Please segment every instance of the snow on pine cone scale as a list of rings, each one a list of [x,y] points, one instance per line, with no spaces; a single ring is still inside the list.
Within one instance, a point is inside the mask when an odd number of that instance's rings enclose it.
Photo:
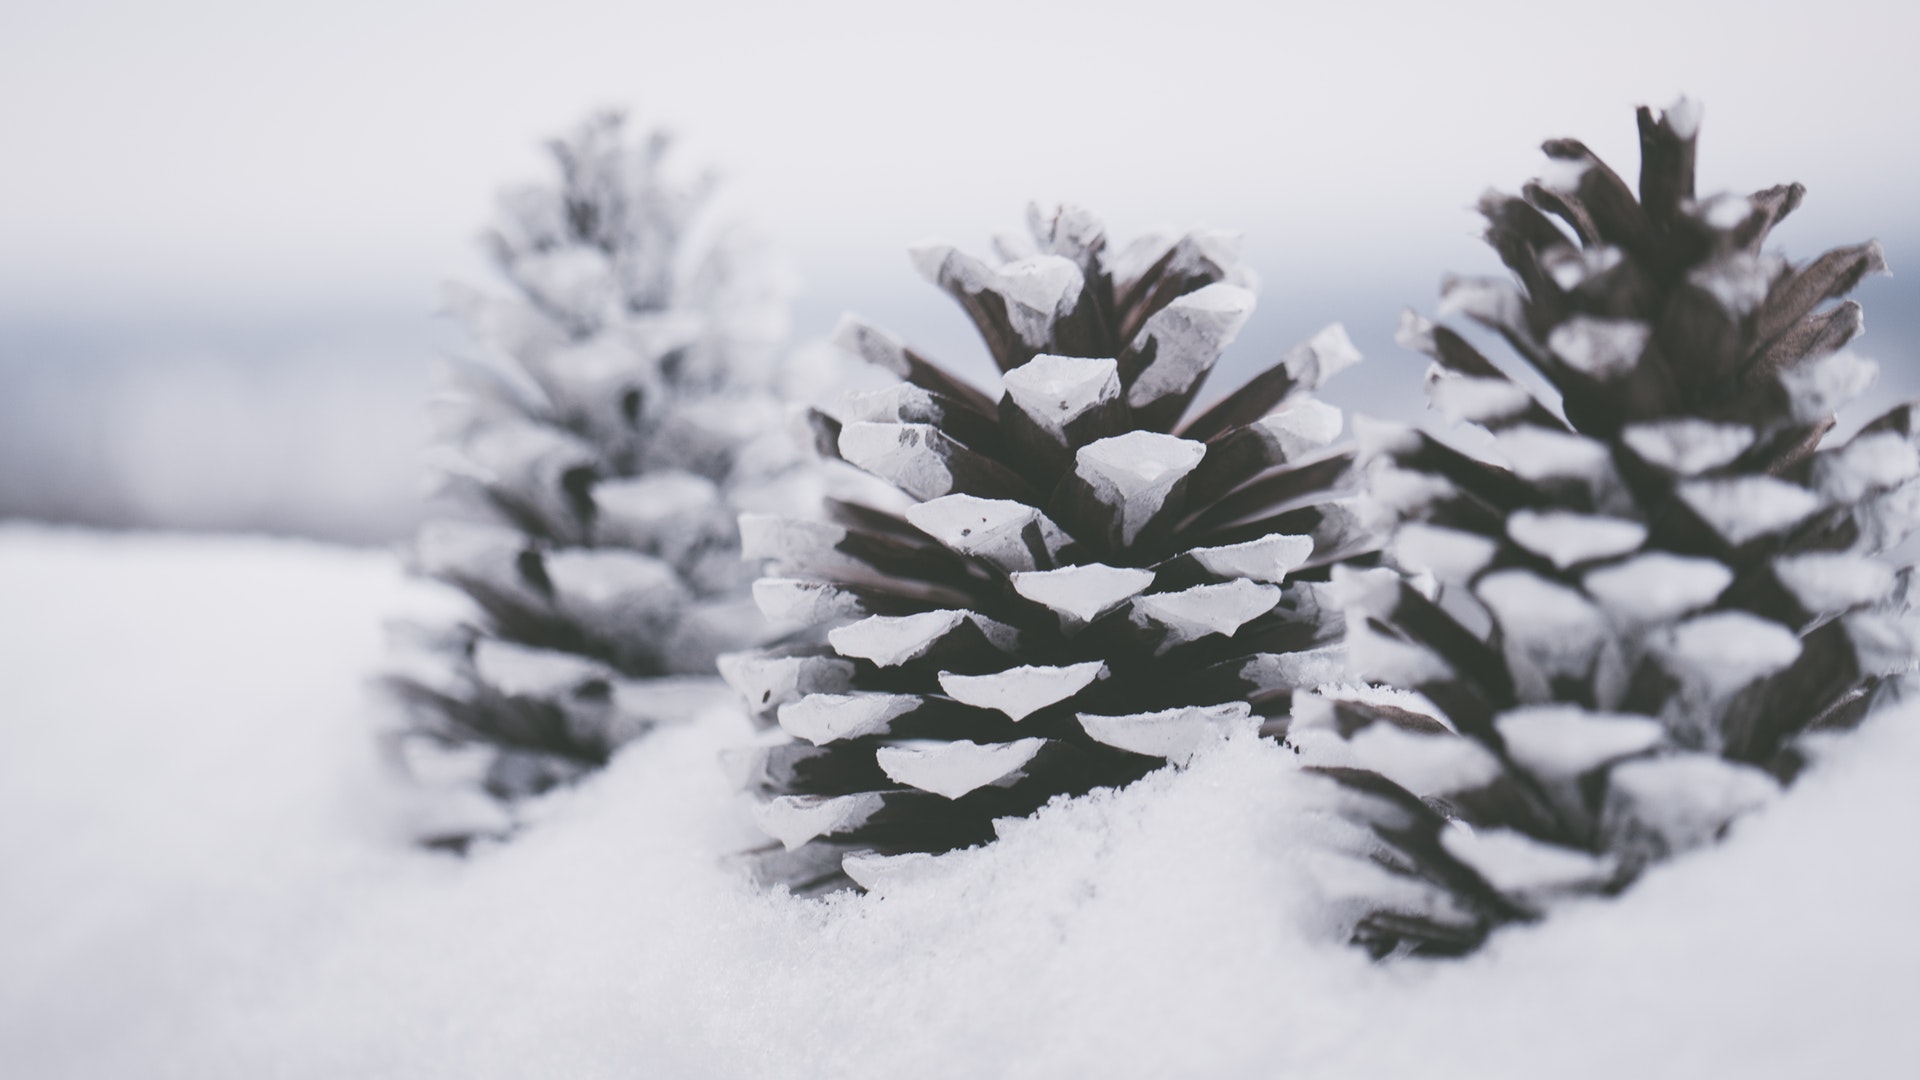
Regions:
[[[712,181],[671,175],[668,136],[628,139],[619,114],[602,114],[549,147],[561,173],[558,186],[529,186],[506,194],[488,247],[513,294],[503,298],[454,289],[449,300],[483,357],[453,367],[437,403],[444,436],[439,463],[454,516],[424,526],[412,551],[417,570],[463,590],[474,609],[453,626],[411,627],[411,655],[390,683],[410,709],[401,740],[418,773],[450,758],[481,768],[480,787],[503,804],[475,821],[430,824],[425,842],[461,849],[475,834],[510,829],[512,803],[601,766],[624,741],[728,694],[711,674],[715,655],[768,640],[748,592],[753,574],[739,559],[736,516],[743,509],[788,505],[783,491],[805,459],[780,431],[785,408],[770,393],[772,348],[785,327],[785,296],[765,257],[736,233],[707,229],[702,215]]]
[[[1505,465],[1490,463],[1409,428],[1358,422],[1370,495],[1398,525],[1388,556],[1416,580],[1380,568],[1335,578],[1348,612],[1352,673],[1424,696],[1419,708],[1332,696],[1302,705],[1293,736],[1310,750],[1344,751],[1346,763],[1326,770],[1346,783],[1358,850],[1386,872],[1355,888],[1356,940],[1375,950],[1468,951],[1499,923],[1534,918],[1554,896],[1620,890],[1649,862],[1715,838],[1736,815],[1766,800],[1801,767],[1800,735],[1852,724],[1915,663],[1915,635],[1906,600],[1909,574],[1875,558],[1915,527],[1920,498],[1913,411],[1902,406],[1838,445],[1822,444],[1838,407],[1870,382],[1874,367],[1843,348],[1863,327],[1859,305],[1838,299],[1884,265],[1877,243],[1840,248],[1798,267],[1761,248],[1771,227],[1802,201],[1800,185],[1705,199],[1693,195],[1698,108],[1684,101],[1659,116],[1642,108],[1639,196],[1577,141],[1548,141],[1549,175],[1517,198],[1492,193],[1482,201],[1488,239],[1518,282],[1452,279],[1443,284],[1443,305],[1492,329],[1562,397],[1564,420],[1451,330],[1407,313],[1400,340],[1430,357],[1430,401],[1450,418],[1485,428]]]
[[[777,624],[813,627],[800,645],[722,659],[721,670],[765,722],[777,722],[787,739],[729,755],[740,785],[759,796],[758,822],[780,843],[755,857],[760,876],[805,890],[871,883],[911,853],[935,853],[992,840],[994,819],[1032,812],[1052,797],[1128,782],[1169,761],[1183,762],[1208,734],[1285,714],[1290,693],[1337,673],[1340,620],[1324,590],[1329,565],[1378,553],[1348,504],[1352,454],[1331,449],[1341,415],[1309,394],[1321,380],[1358,359],[1343,330],[1334,325],[1210,408],[1192,409],[1203,382],[1254,306],[1250,275],[1237,264],[1234,238],[1214,233],[1150,237],[1113,252],[1100,222],[1082,209],[1031,210],[1030,238],[1002,236],[994,263],[942,246],[915,251],[918,269],[962,304],[1002,373],[1002,393],[990,397],[868,324],[846,320],[836,342],[903,380],[811,416],[820,450],[895,486],[911,500],[902,513],[846,502],[832,503],[829,523],[743,516],[745,553],[770,563],[754,597]]]

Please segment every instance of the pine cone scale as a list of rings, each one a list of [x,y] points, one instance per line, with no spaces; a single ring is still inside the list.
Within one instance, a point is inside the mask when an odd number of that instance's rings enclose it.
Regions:
[[[768,753],[750,785],[791,853],[758,855],[762,874],[796,887],[824,888],[836,859],[845,873],[874,881],[902,854],[943,851],[992,839],[994,817],[1031,812],[1052,797],[1130,781],[1230,731],[1254,729],[1310,677],[1327,672],[1340,616],[1289,579],[1318,560],[1370,555],[1352,518],[1328,509],[1344,497],[1352,459],[1324,453],[1339,421],[1303,395],[1356,357],[1342,332],[1328,331],[1185,426],[1178,425],[1253,306],[1226,239],[1210,234],[1149,241],[1109,254],[1103,228],[1082,210],[1032,216],[1031,239],[1001,238],[998,266],[941,246],[914,253],[922,272],[963,305],[1002,372],[1001,394],[990,402],[882,332],[847,319],[838,340],[926,393],[879,391],[812,420],[837,457],[899,487],[914,502],[899,514],[851,504],[835,510],[849,530],[809,555],[799,545],[753,540],[774,573],[810,578],[866,607],[822,608],[805,636],[852,664],[846,682],[808,697],[786,683],[821,661],[740,661],[732,678],[792,735],[818,740],[812,750]],[[1343,545],[1338,552],[1315,549],[1314,528]],[[845,769],[820,765],[815,755],[854,758]],[[1301,522],[1302,530],[1282,536],[1270,521]],[[856,721],[861,708],[885,712],[885,721]],[[869,594],[902,602],[882,615]],[[897,550],[864,533],[900,538]],[[775,527],[750,522],[750,538]]]
[[[1387,749],[1396,780],[1362,769],[1329,775],[1420,827],[1377,831],[1395,874],[1440,892],[1404,891],[1357,918],[1355,940],[1371,949],[1464,950],[1501,922],[1534,917],[1554,895],[1617,891],[1650,862],[1711,840],[1735,816],[1771,798],[1802,764],[1798,737],[1824,723],[1849,723],[1914,669],[1920,638],[1897,574],[1871,557],[1920,516],[1920,462],[1903,408],[1840,445],[1828,445],[1833,410],[1864,386],[1868,365],[1839,351],[1861,327],[1858,305],[1833,302],[1885,262],[1874,242],[1835,250],[1798,269],[1754,249],[1804,192],[1797,184],[1738,199],[1693,196],[1697,109],[1684,103],[1658,116],[1643,109],[1640,199],[1578,142],[1549,142],[1550,176],[1525,196],[1572,227],[1571,239],[1509,199],[1487,198],[1488,237],[1523,288],[1452,282],[1445,305],[1496,329],[1565,396],[1562,422],[1457,335],[1409,315],[1400,340],[1430,356],[1429,395],[1451,417],[1488,428],[1504,462],[1480,461],[1421,433],[1387,428],[1363,442],[1363,464],[1376,512],[1401,524],[1388,551],[1400,568],[1431,573],[1425,592],[1385,571],[1341,574],[1354,674],[1415,692],[1449,733],[1389,738],[1406,725],[1364,702],[1334,701],[1295,721],[1290,737],[1312,746],[1319,731],[1355,747],[1350,760]],[[1493,773],[1441,769],[1462,740],[1486,752]],[[1413,805],[1448,808],[1423,819]]]

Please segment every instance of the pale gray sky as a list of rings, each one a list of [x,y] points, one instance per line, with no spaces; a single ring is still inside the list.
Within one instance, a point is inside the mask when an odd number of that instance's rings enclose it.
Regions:
[[[1920,103],[1919,4],[1643,2],[1270,3],[984,0],[940,6],[889,2],[516,3],[343,0],[300,6],[224,0],[69,0],[60,4],[10,4],[0,16],[0,310],[86,311],[363,302],[424,303],[439,276],[471,266],[472,239],[501,183],[539,171],[534,142],[598,102],[631,104],[682,129],[734,179],[733,201],[766,225],[810,278],[903,273],[902,246],[936,234],[976,245],[1034,196],[1090,203],[1121,229],[1200,222],[1246,230],[1269,282],[1434,270],[1473,257],[1467,206],[1490,183],[1510,187],[1531,175],[1541,137],[1575,133],[1629,169],[1635,158],[1630,106],[1688,92],[1707,103],[1702,182],[1744,188],[1798,178],[1813,189],[1794,248],[1857,233],[1920,232],[1908,195],[1920,180],[1912,107]]]
[[[1795,256],[1877,234],[1901,271],[1920,247],[1917,4],[1627,1],[1574,5],[1476,0],[1442,3],[977,0],[938,5],[863,0],[662,2],[351,0],[299,5],[227,0],[17,0],[0,8],[0,512],[190,528],[270,528],[363,538],[399,534],[416,511],[426,365],[444,331],[427,318],[444,276],[486,281],[474,241],[502,185],[546,176],[537,143],[602,103],[673,124],[731,177],[730,210],[756,220],[787,253],[805,286],[794,329],[805,341],[852,308],[978,377],[989,371],[976,337],[954,305],[909,269],[906,245],[937,237],[980,249],[993,230],[1018,226],[1027,199],[1080,201],[1100,211],[1122,238],[1152,225],[1238,228],[1265,283],[1259,308],[1214,381],[1229,387],[1329,321],[1344,321],[1370,360],[1328,387],[1335,403],[1384,416],[1419,415],[1421,361],[1390,343],[1400,306],[1431,307],[1441,272],[1494,270],[1469,208],[1488,185],[1514,189],[1536,170],[1543,137],[1577,135],[1631,174],[1637,162],[1632,107],[1689,93],[1705,102],[1702,186],[1747,189],[1798,178],[1812,193],[1779,238]],[[1881,401],[1920,392],[1920,293],[1906,277],[1863,286]]]

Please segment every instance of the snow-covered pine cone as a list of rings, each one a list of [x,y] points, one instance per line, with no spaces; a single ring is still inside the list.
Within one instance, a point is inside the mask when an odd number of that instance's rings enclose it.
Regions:
[[[1843,443],[1822,445],[1838,407],[1870,382],[1874,366],[1842,349],[1863,327],[1857,303],[1830,303],[1885,266],[1877,243],[1840,248],[1798,267],[1761,248],[1771,227],[1802,201],[1800,185],[1705,199],[1693,195],[1698,108],[1684,100],[1660,116],[1642,108],[1639,196],[1577,141],[1548,141],[1549,175],[1517,197],[1486,195],[1487,238],[1518,281],[1448,279],[1442,305],[1492,329],[1560,395],[1565,420],[1451,330],[1407,313],[1400,340],[1432,358],[1427,387],[1435,409],[1491,433],[1497,465],[1411,429],[1358,421],[1370,495],[1399,526],[1388,553],[1414,581],[1383,568],[1335,577],[1347,610],[1352,674],[1425,696],[1414,708],[1362,696],[1304,701],[1292,735],[1314,752],[1316,732],[1344,735],[1347,766],[1328,770],[1347,785],[1364,852],[1389,871],[1390,888],[1362,887],[1356,940],[1376,950],[1467,951],[1501,922],[1535,917],[1554,895],[1620,890],[1650,861],[1715,838],[1735,815],[1766,800],[1800,768],[1799,736],[1857,722],[1888,678],[1913,669],[1916,637],[1907,608],[1908,575],[1875,558],[1915,527],[1920,498],[1912,409],[1898,408]]]
[[[487,246],[512,291],[507,297],[450,289],[450,304],[482,356],[451,367],[436,405],[443,438],[438,461],[453,516],[422,528],[412,554],[418,571],[456,586],[472,600],[472,615],[453,626],[411,628],[413,656],[392,683],[408,706],[411,725],[401,738],[416,758],[424,748],[461,749],[483,769],[483,789],[508,804],[601,765],[623,741],[726,693],[711,673],[715,655],[768,640],[748,592],[754,572],[740,561],[736,520],[740,510],[785,506],[804,457],[784,431],[785,409],[771,392],[772,359],[787,316],[778,268],[739,234],[713,228],[705,212],[711,181],[676,179],[669,166],[670,138],[657,132],[635,142],[618,114],[601,114],[550,147],[559,183],[507,192]],[[462,845],[466,828],[449,826],[441,842]]]
[[[804,889],[869,883],[901,854],[939,852],[991,840],[995,818],[1030,813],[1054,796],[1129,782],[1168,761],[1183,762],[1208,734],[1285,714],[1290,693],[1337,673],[1340,620],[1324,593],[1330,564],[1378,554],[1347,503],[1352,454],[1327,448],[1341,430],[1340,413],[1310,396],[1321,380],[1359,359],[1343,330],[1333,325],[1209,409],[1192,409],[1209,371],[1251,312],[1255,297],[1231,235],[1152,236],[1113,252],[1101,223],[1083,209],[1033,210],[1028,237],[1001,236],[993,263],[941,245],[913,253],[919,270],[962,304],[1003,375],[1001,392],[985,394],[881,331],[848,319],[836,342],[903,380],[812,416],[819,448],[895,486],[913,501],[901,513],[837,502],[827,524],[750,515],[741,522],[746,553],[771,563],[754,596],[777,624],[813,626],[812,645],[724,658],[720,669],[764,722],[777,722],[789,739],[740,751],[729,759],[742,786],[760,796],[759,824],[782,844],[757,859],[762,877]]]

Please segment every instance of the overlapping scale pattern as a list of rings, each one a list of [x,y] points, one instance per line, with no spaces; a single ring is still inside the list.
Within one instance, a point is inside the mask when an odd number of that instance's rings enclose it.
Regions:
[[[1873,366],[1845,349],[1863,325],[1859,305],[1841,299],[1863,276],[1886,269],[1877,243],[1857,244],[1796,265],[1763,247],[1771,227],[1802,201],[1800,185],[1704,199],[1693,192],[1699,109],[1685,101],[1660,115],[1642,108],[1639,195],[1577,141],[1547,142],[1548,179],[1481,201],[1488,238],[1514,279],[1446,281],[1441,307],[1493,330],[1552,392],[1544,401],[1454,330],[1407,313],[1399,340],[1432,359],[1427,385],[1434,408],[1489,435],[1475,454],[1414,428],[1362,423],[1360,435],[1373,508],[1394,530],[1388,568],[1336,575],[1356,677],[1408,691],[1406,698],[1335,694],[1302,701],[1291,737],[1331,760],[1375,886],[1349,890],[1359,942],[1377,950],[1465,951],[1503,921],[1536,917],[1554,896],[1619,890],[1649,862],[1715,838],[1736,815],[1771,798],[1802,767],[1801,735],[1850,725],[1914,669],[1917,630],[1908,603],[1910,572],[1878,557],[1920,523],[1920,465],[1911,406],[1894,410],[1844,441],[1831,438],[1835,410],[1871,382]]]
[[[1100,222],[1082,209],[1032,210],[1028,236],[1003,237],[991,262],[942,245],[913,253],[920,271],[966,309],[1003,376],[996,394],[981,391],[879,329],[848,319],[836,341],[901,379],[810,418],[820,450],[887,482],[909,497],[900,511],[836,502],[826,522],[743,516],[744,550],[769,566],[754,595],[776,624],[806,629],[794,646],[722,658],[721,671],[776,734],[728,757],[739,783],[759,797],[759,823],[778,843],[756,857],[762,876],[807,890],[856,883],[904,853],[938,852],[991,840],[995,818],[1029,813],[1054,796],[1125,783],[1169,761],[1182,762],[1215,733],[1284,714],[1293,692],[1337,675],[1341,621],[1325,581],[1332,565],[1375,559],[1378,546],[1352,508],[1353,454],[1336,446],[1341,416],[1310,391],[1359,356],[1334,325],[1210,407],[1195,408],[1207,375],[1253,309],[1254,291],[1230,237],[1207,232],[1151,237],[1114,251]]]
[[[710,181],[676,172],[666,135],[631,138],[619,116],[607,113],[550,146],[559,182],[507,192],[487,245],[510,290],[505,296],[452,288],[447,304],[468,332],[475,356],[450,363],[434,406],[442,438],[436,453],[445,516],[423,528],[411,553],[416,571],[454,585],[471,600],[470,610],[449,622],[400,627],[404,645],[391,685],[408,707],[409,725],[397,741],[418,771],[464,773],[500,803],[493,812],[429,823],[426,841],[460,848],[475,834],[512,828],[511,804],[603,764],[619,745],[659,723],[727,699],[712,671],[716,654],[767,640],[749,593],[752,573],[740,560],[736,518],[741,510],[790,505],[810,464],[782,433],[785,409],[772,392],[772,355],[784,330],[786,297],[778,269],[744,234],[716,227],[704,213]]]

